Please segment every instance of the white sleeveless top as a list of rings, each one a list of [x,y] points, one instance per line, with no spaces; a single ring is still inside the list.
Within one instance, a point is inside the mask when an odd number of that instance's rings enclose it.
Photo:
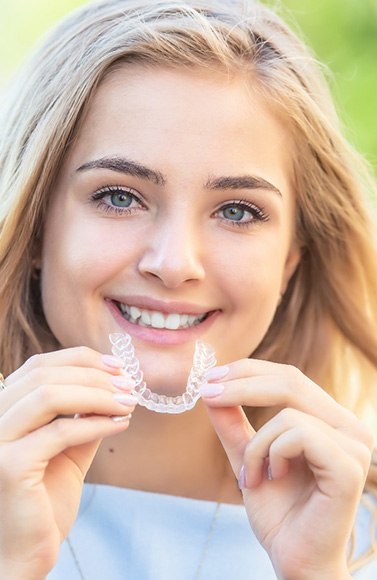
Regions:
[[[257,540],[250,527],[244,505],[220,504],[219,508],[215,502],[185,498],[101,485],[85,484],[78,517],[69,538],[82,572],[81,576],[68,542],[63,543],[57,565],[48,576],[48,580],[82,580],[83,575],[85,580],[275,580],[276,576],[268,556]],[[370,511],[360,505],[356,527],[356,556],[368,549],[370,542],[369,533]],[[377,556],[352,576],[359,580],[377,580]]]

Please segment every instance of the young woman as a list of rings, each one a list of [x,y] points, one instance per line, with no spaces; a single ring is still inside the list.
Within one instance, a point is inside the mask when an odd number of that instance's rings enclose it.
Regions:
[[[342,137],[323,79],[306,50],[274,13],[254,2],[182,2],[111,0],[91,3],[63,21],[46,39],[10,91],[1,129],[1,261],[0,292],[2,388],[0,395],[0,576],[8,580],[52,578],[219,579],[335,579],[375,577],[377,570],[374,527],[376,475],[373,465],[373,436],[363,420],[375,401],[377,358],[377,293],[376,254],[366,204],[374,185],[362,163]],[[215,351],[218,365],[199,378],[201,398],[192,410],[176,414],[151,412],[136,393],[134,372],[111,349],[109,334],[129,335],[147,385],[157,400],[183,394],[189,374],[207,362],[193,357],[196,340],[208,342]]]

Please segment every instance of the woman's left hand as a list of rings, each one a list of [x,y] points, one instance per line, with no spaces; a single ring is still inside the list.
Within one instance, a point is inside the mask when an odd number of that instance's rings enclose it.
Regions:
[[[236,474],[241,480],[245,504],[252,528],[269,555],[279,579],[325,579],[338,580],[350,577],[347,571],[347,546],[370,464],[373,436],[366,427],[356,416],[333,400],[329,395],[294,367],[259,360],[247,359],[230,364],[228,372],[221,382],[224,391],[216,395],[220,381],[209,380],[209,385],[203,389],[202,397],[207,406],[210,417]],[[267,408],[271,417],[256,432],[241,407]]]

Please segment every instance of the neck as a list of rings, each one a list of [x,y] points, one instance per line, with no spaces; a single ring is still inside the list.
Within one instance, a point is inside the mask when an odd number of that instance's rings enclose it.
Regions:
[[[232,503],[241,503],[242,499],[235,478],[223,449],[210,423],[203,404],[199,401],[193,410],[179,415],[157,414],[139,406],[135,410],[129,429],[120,435],[104,440],[88,474],[87,481],[91,482],[180,496]]]

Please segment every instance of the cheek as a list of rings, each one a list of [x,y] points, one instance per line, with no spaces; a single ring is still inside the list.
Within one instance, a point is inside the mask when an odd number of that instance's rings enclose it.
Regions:
[[[224,327],[221,340],[217,345],[219,358],[227,362],[247,357],[256,349],[266,334],[275,314],[279,298],[282,283],[286,254],[281,243],[277,243],[278,236],[266,237],[262,240],[255,238],[247,240],[248,244],[239,243],[232,253],[226,258],[218,261],[218,285],[222,290],[222,298],[224,306]]]
[[[242,302],[246,301],[250,306],[250,298],[257,299],[258,295],[261,300],[272,295],[279,294],[287,253],[284,242],[277,234],[268,235],[251,237],[245,239],[241,238],[232,244],[218,244],[218,248],[227,248],[225,253],[218,249],[214,263],[216,269],[222,280],[222,287],[227,289]]]
[[[46,228],[42,256],[42,266],[46,289],[51,285],[55,286],[54,291],[59,291],[63,288],[67,289],[72,286],[79,292],[85,288],[89,289],[106,282],[108,278],[133,261],[135,244],[130,245],[126,237],[119,234],[118,228],[114,227],[110,220],[92,220],[86,216],[80,217],[77,212],[58,220],[51,219]]]

